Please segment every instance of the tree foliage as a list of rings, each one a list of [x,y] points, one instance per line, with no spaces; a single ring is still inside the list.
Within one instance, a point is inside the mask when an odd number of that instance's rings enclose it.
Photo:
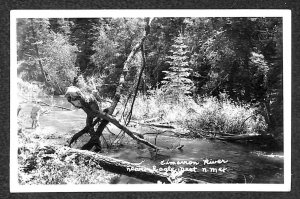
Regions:
[[[244,17],[226,18],[217,17],[213,18],[153,18],[150,33],[144,43],[145,58],[146,64],[139,89],[144,92],[159,88],[176,96],[180,93],[183,97],[192,93],[201,96],[205,95],[219,97],[221,93],[225,93],[232,101],[250,103],[257,107],[265,117],[272,131],[282,127],[282,90],[282,70],[282,18],[256,18]],[[142,36],[145,21],[141,18],[77,18],[72,19],[19,19],[17,24],[18,52],[18,61],[23,63],[19,71],[23,79],[28,80],[43,81],[43,75],[49,84],[56,89],[59,93],[63,93],[65,87],[71,84],[73,77],[82,73],[85,79],[93,78],[100,93],[105,96],[113,96],[125,62],[133,47]],[[142,54],[138,52],[129,64],[125,94],[130,93],[136,82],[138,72],[142,64]]]
[[[57,93],[62,94],[65,92],[65,88],[70,85],[77,72],[75,65],[77,47],[70,44],[68,36],[60,33],[56,33],[50,29],[49,19],[18,19],[17,30],[17,41],[18,61],[21,63],[18,71],[23,79],[28,80],[40,81],[48,86],[53,88]]]
[[[189,77],[191,74],[192,69],[190,68],[189,67],[189,60],[187,55],[188,53],[187,48],[188,46],[184,44],[184,38],[181,34],[180,36],[175,38],[174,43],[171,47],[172,47],[170,51],[172,54],[169,56],[167,56],[168,61],[166,62],[170,64],[170,66],[169,70],[165,71],[163,71],[165,74],[164,80],[162,81],[163,87],[162,85],[162,89],[165,93],[165,96],[168,96],[172,100],[176,102],[181,100],[179,99],[184,99],[183,96],[187,94],[191,94],[191,90],[193,87],[193,82]]]

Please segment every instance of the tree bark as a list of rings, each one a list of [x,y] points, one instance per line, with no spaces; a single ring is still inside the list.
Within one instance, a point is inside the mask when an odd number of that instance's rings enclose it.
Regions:
[[[34,29],[33,20],[32,18],[31,20],[31,24],[32,34],[35,41],[34,46],[36,54],[37,60],[38,58],[38,63],[40,68],[43,80],[45,83],[46,84],[48,83],[46,78],[43,66],[41,62],[39,52],[38,47],[36,43],[37,42],[36,33]]]
[[[120,77],[118,85],[111,105],[108,109],[108,114],[103,114],[103,112],[102,111],[98,112],[98,117],[104,118],[103,119],[94,136],[92,136],[88,143],[83,146],[83,149],[90,150],[97,142],[102,134],[103,131],[106,126],[109,122],[111,122],[122,130],[126,133],[131,137],[153,148],[158,149],[158,147],[150,143],[145,140],[135,136],[137,134],[132,132],[124,126],[122,125],[116,120],[108,115],[112,115],[120,99],[122,90],[123,90],[126,75],[129,69],[128,70],[128,65],[140,48],[148,35],[150,31],[150,26],[151,20],[148,18],[145,19],[146,25],[144,30],[144,34],[140,41],[136,44],[127,58],[123,66],[123,71]]]
[[[137,84],[134,94],[132,103],[130,109],[128,116],[126,119],[125,123],[126,125],[127,126],[130,122],[132,115],[133,108],[136,98],[138,91],[139,86],[141,81],[143,72],[146,64],[144,52],[144,45],[142,44],[140,48],[141,48],[142,60],[142,67],[141,67],[139,75]]]
[[[250,140],[259,140],[270,139],[273,137],[269,135],[253,134],[243,134],[241,135],[225,136],[215,137],[215,139],[223,140],[228,141],[240,141],[245,140],[243,141]]]
[[[148,126],[152,126],[160,128],[166,128],[175,129],[175,127],[171,125],[167,125],[156,123],[143,123],[135,121],[131,121],[134,123],[141,125]]]
[[[95,163],[100,165],[104,170],[115,173],[126,175],[130,177],[134,177],[143,180],[155,183],[159,181],[163,183],[168,183],[166,184],[172,183],[172,180],[175,181],[176,179],[170,179],[170,176],[168,174],[159,172],[158,170],[155,170],[141,166],[137,163],[132,163],[125,161],[112,158],[95,153],[87,151],[80,150],[67,148],[56,147],[51,145],[52,146],[44,146],[38,150],[45,154],[44,157],[47,157],[48,154],[57,154],[63,161],[66,157],[74,155],[78,157],[79,156],[88,161],[84,162],[89,162],[91,161]],[[206,182],[199,180],[188,178],[178,177],[180,178],[179,182],[192,183],[206,183]]]
[[[162,148],[158,147],[147,141],[141,138],[142,137],[141,134],[139,134],[130,130],[125,126],[123,125],[117,120],[110,115],[100,110],[96,113],[98,118],[99,117],[103,119],[100,125],[97,130],[98,131],[102,133],[102,132],[108,123],[110,122],[123,131],[132,138],[152,148],[159,150],[163,150]],[[87,143],[84,147],[84,149],[89,149],[89,143]]]

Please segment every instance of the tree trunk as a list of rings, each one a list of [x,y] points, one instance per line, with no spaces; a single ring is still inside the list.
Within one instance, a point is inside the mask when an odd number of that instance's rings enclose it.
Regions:
[[[162,148],[158,147],[147,141],[141,138],[143,136],[139,134],[130,130],[125,126],[121,124],[120,123],[120,122],[111,116],[100,110],[96,113],[96,112],[94,113],[98,115],[96,116],[103,119],[97,130],[96,134],[98,134],[99,132],[99,137],[96,135],[98,137],[94,138],[92,137],[90,141],[86,144],[84,145],[82,149],[84,149],[88,150],[92,148],[95,140],[99,139],[100,135],[102,135],[102,132],[108,123],[110,122],[123,131],[132,138],[152,148],[159,150],[165,150]]]
[[[153,148],[158,149],[158,147],[150,143],[145,140],[134,135],[137,134],[132,132],[124,126],[122,125],[116,120],[108,115],[112,115],[120,99],[122,90],[123,90],[126,75],[129,69],[128,70],[128,65],[140,48],[148,35],[150,31],[150,26],[151,20],[148,18],[145,19],[146,25],[144,30],[144,34],[140,41],[136,44],[127,58],[123,66],[123,71],[120,77],[118,85],[111,105],[108,110],[108,114],[106,114],[101,111],[98,114],[99,117],[103,118],[103,119],[97,130],[95,134],[83,148],[84,149],[90,150],[96,143],[99,139],[104,129],[109,122],[111,122],[114,124],[126,133],[131,137]]]
[[[144,52],[144,46],[142,43],[141,47],[142,61],[142,66],[140,70],[137,84],[134,94],[132,103],[130,109],[129,113],[125,121],[126,127],[129,124],[132,116],[133,107],[135,102],[138,91],[139,86],[141,81],[143,72],[146,64]]]
[[[156,183],[159,181],[163,183],[181,182],[190,183],[206,183],[206,182],[194,179],[188,178],[183,178],[179,176],[177,179],[171,179],[168,174],[162,173],[157,170],[150,169],[139,165],[138,163],[133,163],[104,156],[96,153],[74,149],[57,147],[50,145],[52,146],[44,146],[38,150],[42,151],[38,154],[45,154],[42,156],[46,157],[50,154],[57,154],[63,161],[66,157],[75,155],[75,157],[81,157],[88,162],[92,162],[98,164],[105,170],[111,172],[125,175],[154,183]]]
[[[215,137],[216,139],[230,141],[240,141],[245,140],[243,141],[249,140],[247,141],[252,140],[257,140],[272,139],[272,136],[270,135],[253,134],[241,134],[243,135],[239,135],[225,136]]]
[[[45,83],[46,84],[48,83],[46,79],[46,78],[43,66],[41,62],[38,48],[37,43],[36,44],[37,40],[36,33],[34,29],[33,19],[31,19],[31,24],[32,34],[35,41],[33,42],[35,42],[34,45],[36,56],[38,60],[38,62],[42,76],[43,80]]]

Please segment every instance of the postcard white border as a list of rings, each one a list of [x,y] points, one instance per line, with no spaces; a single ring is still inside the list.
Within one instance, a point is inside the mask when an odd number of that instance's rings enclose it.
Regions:
[[[291,11],[278,9],[277,10],[253,9],[226,10],[149,10],[135,9],[137,10],[12,10],[10,13],[10,59],[11,63],[10,68],[10,132],[10,191],[13,192],[111,192],[122,191],[127,192],[132,191],[136,192],[143,191],[276,191],[290,191],[291,187]],[[99,17],[189,17],[283,17],[283,58],[284,113],[284,184],[140,184],[112,185],[108,184],[90,185],[19,185],[18,181],[17,140],[17,108],[17,99],[16,95],[17,91],[16,81],[17,77],[16,69],[17,71],[16,28],[16,18],[96,18]]]

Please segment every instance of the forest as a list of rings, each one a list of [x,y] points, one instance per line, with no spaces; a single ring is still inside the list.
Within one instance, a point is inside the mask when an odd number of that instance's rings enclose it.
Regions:
[[[237,183],[266,182],[267,176],[253,178],[252,169],[248,171],[233,169],[224,178],[202,173],[195,177],[192,172],[182,172],[171,180],[169,175],[153,171],[129,172],[120,171],[129,165],[132,171],[136,166],[130,159],[124,158],[129,162],[123,166],[114,160],[108,164],[105,155],[122,159],[115,155],[129,146],[130,152],[149,149],[151,160],[158,162],[174,156],[167,150],[174,152],[187,150],[189,144],[181,144],[190,141],[194,144],[210,141],[214,147],[207,146],[208,155],[217,145],[225,153],[227,147],[248,147],[260,155],[270,151],[283,152],[283,59],[282,18],[251,17],[170,18],[17,18],[17,78],[19,106],[18,112],[19,138],[18,158],[20,166],[19,184],[64,184],[70,182],[82,184],[89,183],[111,183],[122,181],[123,175],[132,176],[141,180],[168,183],[231,182]],[[30,111],[37,103],[43,107],[38,128],[31,127]],[[267,182],[282,183],[282,167],[280,159]],[[68,155],[59,153],[60,148],[57,144],[62,147],[69,147],[98,152],[94,155],[88,152],[70,151]],[[76,97],[81,97],[78,107],[74,103]],[[256,176],[262,175],[266,168],[262,167]],[[99,166],[112,173],[105,175]],[[67,117],[71,122],[59,125]],[[46,160],[55,158],[60,164]],[[42,141],[49,145],[37,147]],[[68,171],[72,161],[71,178]],[[93,99],[99,109],[94,110]],[[57,130],[49,130],[49,126],[57,127]],[[152,164],[143,159],[146,163],[145,168]],[[85,174],[80,174],[80,170],[86,170]],[[76,107],[84,111],[78,113]],[[103,179],[109,175],[111,179]],[[189,157],[187,153],[182,157]]]

